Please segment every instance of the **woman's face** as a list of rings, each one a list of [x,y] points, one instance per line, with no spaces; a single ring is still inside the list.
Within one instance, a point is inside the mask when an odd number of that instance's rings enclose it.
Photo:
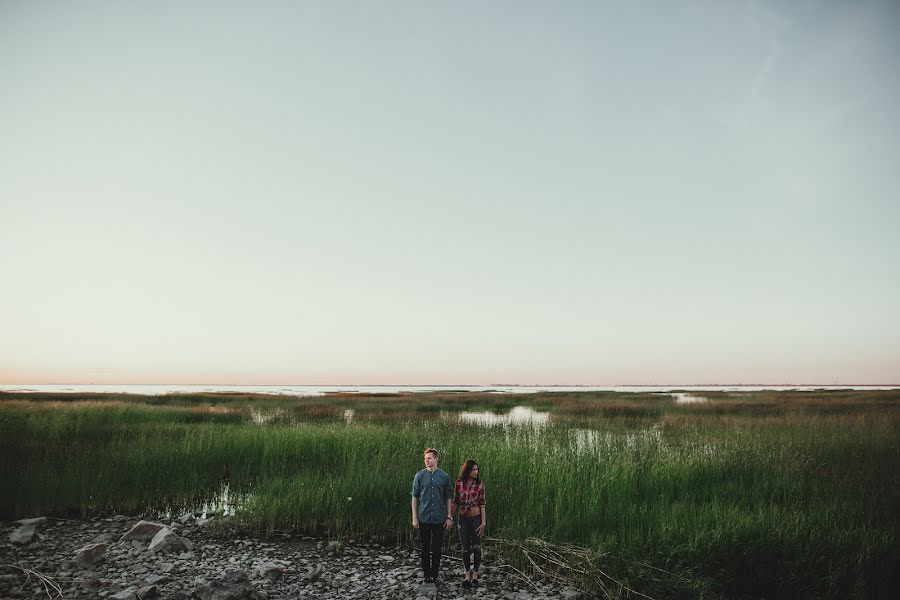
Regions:
[[[474,479],[478,478],[479,474],[479,468],[477,464],[474,464],[471,468],[469,473],[469,477],[470,479]]]

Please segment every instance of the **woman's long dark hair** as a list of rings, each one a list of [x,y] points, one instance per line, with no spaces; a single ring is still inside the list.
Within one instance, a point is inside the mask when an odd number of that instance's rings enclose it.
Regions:
[[[473,467],[479,466],[477,462],[473,459],[467,459],[462,465],[460,469],[458,479],[464,483],[470,478],[470,474]],[[479,476],[474,479],[474,483],[480,483],[480,466],[479,468]]]

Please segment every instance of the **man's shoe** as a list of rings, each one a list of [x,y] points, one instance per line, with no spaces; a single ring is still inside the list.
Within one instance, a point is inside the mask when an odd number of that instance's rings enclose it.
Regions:
[[[462,582],[462,587],[467,589],[472,587],[472,582],[469,580],[467,579]]]
[[[471,582],[472,587],[476,588],[479,587],[479,583],[478,579],[473,579]]]

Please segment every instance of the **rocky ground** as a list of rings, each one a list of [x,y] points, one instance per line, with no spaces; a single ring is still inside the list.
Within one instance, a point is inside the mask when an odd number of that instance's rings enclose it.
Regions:
[[[446,557],[438,586],[423,584],[416,549],[320,540],[286,534],[264,539],[240,534],[230,534],[213,520],[187,515],[177,520],[149,521],[123,516],[84,521],[38,518],[0,524],[0,600],[27,598],[101,598],[105,600],[190,600],[250,600],[309,599],[342,600],[365,599],[417,599],[528,600],[544,598],[579,599],[579,592],[556,584],[521,580],[511,571],[486,568],[476,589],[462,588],[458,559]]]

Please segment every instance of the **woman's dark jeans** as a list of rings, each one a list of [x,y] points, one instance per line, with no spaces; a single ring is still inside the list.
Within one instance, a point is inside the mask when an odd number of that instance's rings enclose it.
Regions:
[[[441,548],[443,543],[444,529],[443,524],[420,523],[419,531],[420,551],[421,565],[423,573],[426,579],[436,579],[439,573],[441,554]]]
[[[481,538],[477,532],[477,528],[481,525],[482,519],[480,514],[473,517],[468,517],[460,516],[459,521],[459,537],[462,548],[462,557],[465,570],[468,571],[473,567],[470,567],[470,553],[474,555],[474,569],[477,571],[480,567],[482,554],[481,545]]]

